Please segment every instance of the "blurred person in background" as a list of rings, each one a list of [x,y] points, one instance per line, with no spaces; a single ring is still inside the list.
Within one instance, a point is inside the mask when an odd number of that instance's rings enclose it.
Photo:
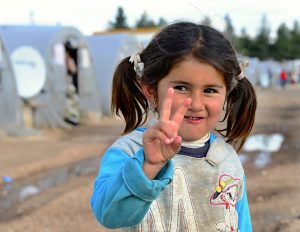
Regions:
[[[285,69],[281,69],[283,70],[280,72],[280,86],[283,88],[286,86],[287,82],[288,73],[287,72]]]

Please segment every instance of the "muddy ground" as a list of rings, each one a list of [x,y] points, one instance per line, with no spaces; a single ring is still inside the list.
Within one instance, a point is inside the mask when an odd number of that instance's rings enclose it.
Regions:
[[[0,134],[0,176],[10,176],[13,180],[11,184],[5,186],[3,180],[0,181],[0,232],[68,232],[72,231],[97,232],[107,231],[97,223],[91,213],[89,202],[93,183],[102,153],[119,135],[124,124],[119,120],[104,118],[100,124],[79,126],[69,130],[43,130],[40,135],[16,137]],[[252,134],[270,134],[279,133],[284,136],[284,141],[280,150],[272,154],[270,163],[261,167],[255,166],[255,161],[258,156],[258,152],[241,152],[247,156],[244,166],[247,177],[248,195],[254,232],[263,232],[287,231],[296,232],[300,230],[300,86],[290,86],[284,90],[276,88],[265,90],[257,89],[259,103],[255,125]]]

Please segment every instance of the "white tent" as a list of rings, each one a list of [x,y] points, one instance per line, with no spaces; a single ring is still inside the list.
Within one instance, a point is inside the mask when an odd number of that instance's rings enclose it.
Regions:
[[[21,103],[20,99],[18,95],[13,71],[9,57],[4,43],[0,34],[0,129],[4,131],[9,131],[13,129],[14,130],[23,126],[23,123],[21,113]]]
[[[78,98],[78,107],[81,115],[80,120],[84,120],[85,116],[92,115],[98,117],[101,115],[100,106],[101,108],[100,99],[96,87],[96,79],[89,49],[86,42],[85,38],[80,31],[72,27],[50,26],[0,26],[0,33],[7,47],[16,76],[16,81],[19,95],[32,109],[34,127],[67,127],[70,125],[65,122],[64,117],[68,102],[67,95],[68,87],[66,61],[66,51],[67,45],[72,48],[73,54],[73,59],[77,68],[76,75],[72,76],[72,81],[75,87],[76,95]]]
[[[119,62],[124,58],[132,55],[132,54],[141,50],[141,45],[139,41],[134,34],[127,33],[115,33],[111,34],[98,34],[86,37],[87,39],[95,65],[96,71],[98,88],[100,92],[101,103],[102,105],[101,109],[102,113],[108,115],[110,114],[111,96],[112,79],[114,71]]]

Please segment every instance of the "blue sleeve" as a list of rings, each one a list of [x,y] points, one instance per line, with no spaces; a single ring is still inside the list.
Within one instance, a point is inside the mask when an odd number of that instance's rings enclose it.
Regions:
[[[250,213],[247,197],[246,188],[246,178],[244,178],[244,189],[242,198],[238,201],[236,205],[236,209],[238,214],[238,227],[240,232],[252,232],[252,227]]]
[[[172,161],[169,161],[160,172],[154,180],[149,180],[144,174],[142,168],[144,160],[144,152],[142,148],[132,157],[122,151],[115,148],[110,148],[103,157],[98,175],[94,184],[94,190],[91,199],[91,206],[95,216],[101,224],[108,228],[118,228],[132,226],[139,224],[147,213],[153,200],[157,198],[162,190],[170,183],[173,173],[173,166]]]

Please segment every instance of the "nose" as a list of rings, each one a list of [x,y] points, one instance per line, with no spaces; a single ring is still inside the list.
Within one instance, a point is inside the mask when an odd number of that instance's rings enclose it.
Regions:
[[[195,111],[200,111],[205,109],[205,101],[204,97],[205,98],[202,93],[194,93],[190,96],[192,100],[192,101],[190,105],[190,110]]]

